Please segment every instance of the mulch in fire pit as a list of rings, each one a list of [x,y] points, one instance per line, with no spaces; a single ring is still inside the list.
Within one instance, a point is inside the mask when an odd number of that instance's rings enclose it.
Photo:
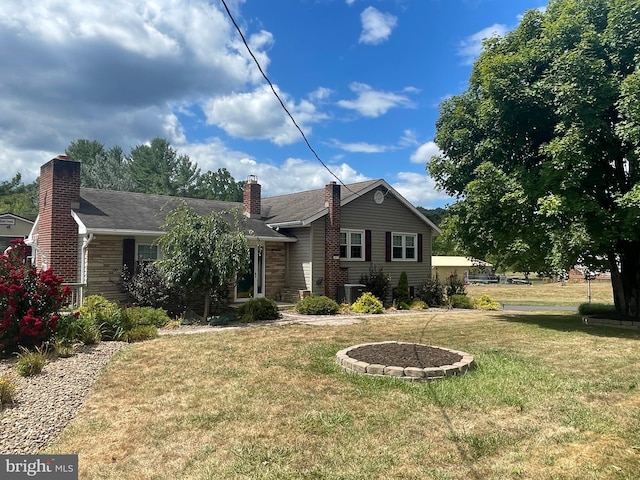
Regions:
[[[348,357],[371,364],[390,365],[401,367],[415,367],[420,368],[437,367],[453,364],[462,360],[462,356],[458,354],[442,349],[419,344],[400,343],[391,342],[387,343],[382,343],[366,345],[353,349],[348,352]]]

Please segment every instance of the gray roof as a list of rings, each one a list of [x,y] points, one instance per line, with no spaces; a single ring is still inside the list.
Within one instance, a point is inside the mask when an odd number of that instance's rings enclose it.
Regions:
[[[184,202],[199,215],[205,215],[212,211],[225,212],[236,210],[243,211],[243,203],[189,198],[88,188],[82,187],[80,191],[80,207],[72,209],[77,219],[88,233],[102,233],[138,235],[162,233],[162,226],[168,212]],[[322,188],[278,196],[262,198],[262,219],[246,219],[245,230],[249,236],[265,239],[269,238],[282,241],[290,241],[295,240],[276,231],[273,227],[287,225],[305,225],[325,215],[327,211],[325,204],[325,187]],[[439,232],[436,226],[421,214],[417,210],[382,179],[377,179],[340,186],[341,205],[345,205],[381,185],[392,192],[423,220]]]
[[[184,202],[199,215],[205,215],[213,211],[222,212],[236,210],[242,212],[243,204],[239,202],[232,202],[178,197],[87,188],[80,188],[80,207],[72,210],[88,232],[142,234],[147,233],[156,234],[162,231],[162,227],[167,213]],[[246,219],[245,226],[249,236],[287,240],[285,236],[267,226],[261,219]]]
[[[325,188],[317,189],[284,195],[264,198],[262,200],[262,209],[265,220],[268,224],[273,225],[294,222],[306,223],[313,220],[326,213],[327,209],[325,205]],[[385,181],[381,180],[371,180],[362,182],[345,185],[341,185],[340,189],[341,201],[341,205],[345,204],[365,193],[374,186]]]

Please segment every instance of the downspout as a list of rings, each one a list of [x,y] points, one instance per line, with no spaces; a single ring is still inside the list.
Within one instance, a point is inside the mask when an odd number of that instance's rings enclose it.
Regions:
[[[87,284],[88,276],[88,247],[91,242],[94,238],[94,233],[90,233],[84,237],[81,249],[81,274],[79,290],[78,306],[82,305],[84,297],[84,288]]]

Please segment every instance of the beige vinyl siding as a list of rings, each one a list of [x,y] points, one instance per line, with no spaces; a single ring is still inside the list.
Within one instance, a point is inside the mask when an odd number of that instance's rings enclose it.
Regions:
[[[350,283],[359,283],[361,276],[369,273],[369,268],[371,264],[383,269],[384,273],[391,276],[391,286],[396,287],[401,272],[406,271],[410,286],[416,286],[429,278],[431,274],[431,252],[432,230],[424,221],[410,210],[390,193],[385,198],[381,205],[374,201],[374,190],[351,202],[342,208],[341,215],[341,228],[346,229],[371,230],[371,262],[353,261],[343,261],[341,265],[348,268]],[[385,233],[388,231],[399,233],[411,233],[422,234],[422,262],[412,261],[385,261]]]
[[[312,272],[311,237],[311,228],[299,228],[286,231],[297,238],[297,242],[288,244],[288,277],[287,279],[288,287],[295,290],[309,290],[311,285]]]

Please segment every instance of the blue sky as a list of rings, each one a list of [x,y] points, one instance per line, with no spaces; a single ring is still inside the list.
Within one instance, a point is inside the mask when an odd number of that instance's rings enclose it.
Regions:
[[[3,73],[0,77],[0,182],[21,172],[26,183],[36,179],[41,164],[60,153],[73,139],[86,138],[128,149],[156,137],[167,138],[180,154],[187,154],[203,171],[227,168],[237,181],[256,174],[266,196],[322,187],[335,176],[344,183],[383,177],[414,205],[434,209],[452,201],[436,190],[424,167],[427,160],[438,151],[433,141],[439,103],[464,91],[483,38],[503,34],[516,27],[523,12],[545,6],[548,0],[226,0],[258,61],[329,172],[310,151],[262,77],[230,21],[221,0],[109,0],[1,0],[0,5],[0,56]]]

